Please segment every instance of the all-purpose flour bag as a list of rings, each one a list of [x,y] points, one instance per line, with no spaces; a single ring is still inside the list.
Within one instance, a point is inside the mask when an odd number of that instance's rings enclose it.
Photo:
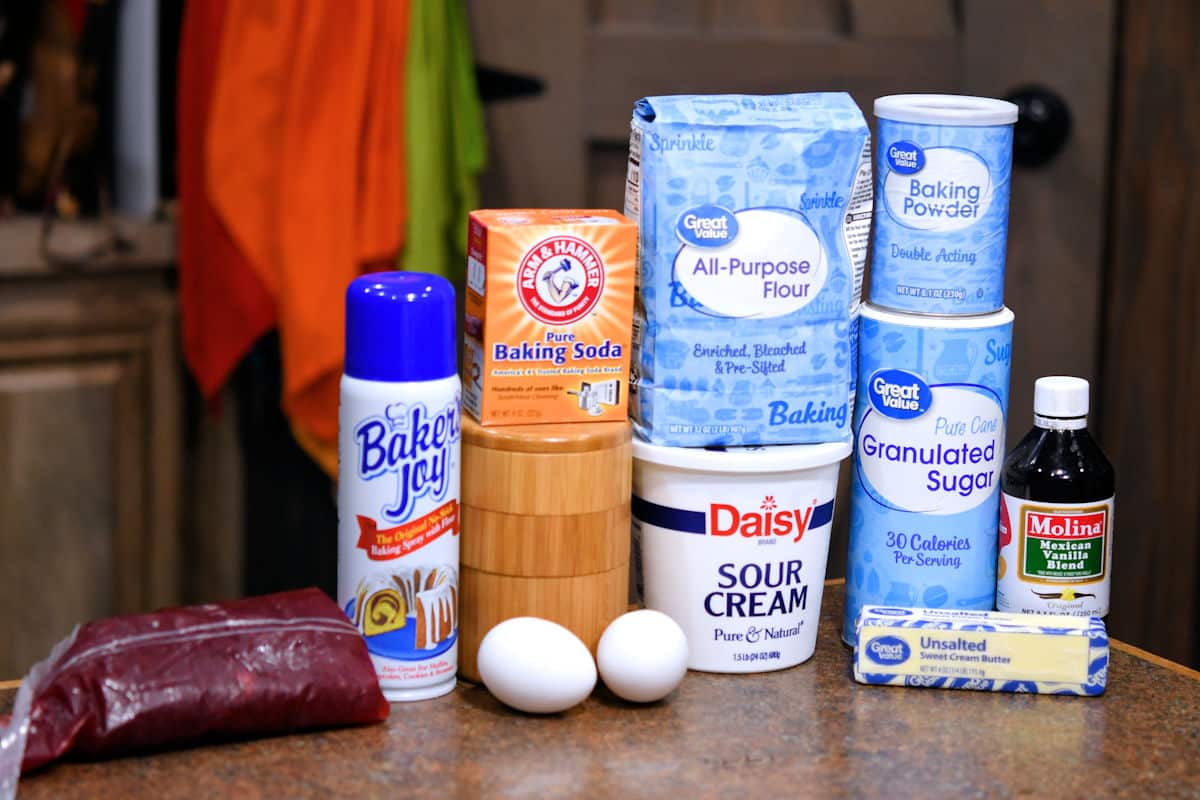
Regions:
[[[872,206],[869,130],[861,112],[847,93],[770,96],[727,95],[650,97],[637,102],[633,114],[625,213],[639,222],[640,245],[631,388],[631,415],[639,435],[653,443],[676,446],[743,445],[849,441],[856,365],[852,353]]]

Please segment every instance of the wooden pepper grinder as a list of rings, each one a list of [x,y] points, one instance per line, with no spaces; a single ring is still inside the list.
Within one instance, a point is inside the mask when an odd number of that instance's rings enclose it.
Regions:
[[[468,415],[462,416],[462,514],[460,570],[459,675],[478,683],[477,654],[482,637],[496,624],[512,617],[535,616],[554,621],[573,631],[593,652],[606,625],[626,610],[628,594],[632,436],[629,422],[482,427]]]

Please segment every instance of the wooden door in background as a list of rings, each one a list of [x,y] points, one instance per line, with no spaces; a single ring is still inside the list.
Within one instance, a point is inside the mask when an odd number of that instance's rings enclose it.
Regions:
[[[1101,441],[1117,468],[1117,532],[1114,544],[1115,575],[1126,594],[1115,602],[1109,622],[1116,632],[1147,631],[1138,644],[1156,653],[1200,667],[1200,474],[1196,454],[1200,447],[1196,397],[1200,392],[1200,275],[1194,259],[1200,248],[1200,163],[1200,84],[1195,79],[1200,29],[1200,4],[1130,0],[1125,4],[1118,108],[1110,267],[1106,282],[1106,320],[1101,373],[1105,385],[1092,397],[1101,403]]]
[[[946,92],[1000,96],[1033,83],[1065,99],[1074,121],[1066,147],[1047,164],[1034,170],[1014,169],[1005,302],[1016,314],[1009,422],[1010,443],[1032,425],[1032,380],[1043,374],[1071,374],[1093,379],[1098,364],[1116,0],[807,0],[512,0],[501,4],[476,0],[470,4],[478,60],[487,66],[536,76],[546,83],[539,97],[494,104],[487,109],[492,159],[484,184],[484,202],[497,206],[596,206],[622,209],[630,113],[635,99],[654,94],[739,92],[770,93],[845,89],[852,94],[871,122],[872,99],[880,95],[905,92]],[[842,491],[828,575],[844,575],[846,514]],[[1137,576],[1116,571],[1117,592],[1133,594]],[[1115,632],[1137,641],[1142,632],[1128,627]]]

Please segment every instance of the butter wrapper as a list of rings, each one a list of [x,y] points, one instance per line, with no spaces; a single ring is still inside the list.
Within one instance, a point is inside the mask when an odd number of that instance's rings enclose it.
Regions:
[[[1110,641],[1103,621],[1096,617],[1017,614],[987,611],[910,608],[866,605],[858,618],[853,677],[860,683],[914,687],[1093,696],[1105,693]]]

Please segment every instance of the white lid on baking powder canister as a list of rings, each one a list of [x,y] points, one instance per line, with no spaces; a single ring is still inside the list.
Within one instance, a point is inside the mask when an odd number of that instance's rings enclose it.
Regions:
[[[909,123],[962,126],[989,126],[1014,124],[1018,117],[1018,107],[1010,102],[992,98],[944,94],[902,94],[877,98],[874,102],[874,115],[879,118]]]

